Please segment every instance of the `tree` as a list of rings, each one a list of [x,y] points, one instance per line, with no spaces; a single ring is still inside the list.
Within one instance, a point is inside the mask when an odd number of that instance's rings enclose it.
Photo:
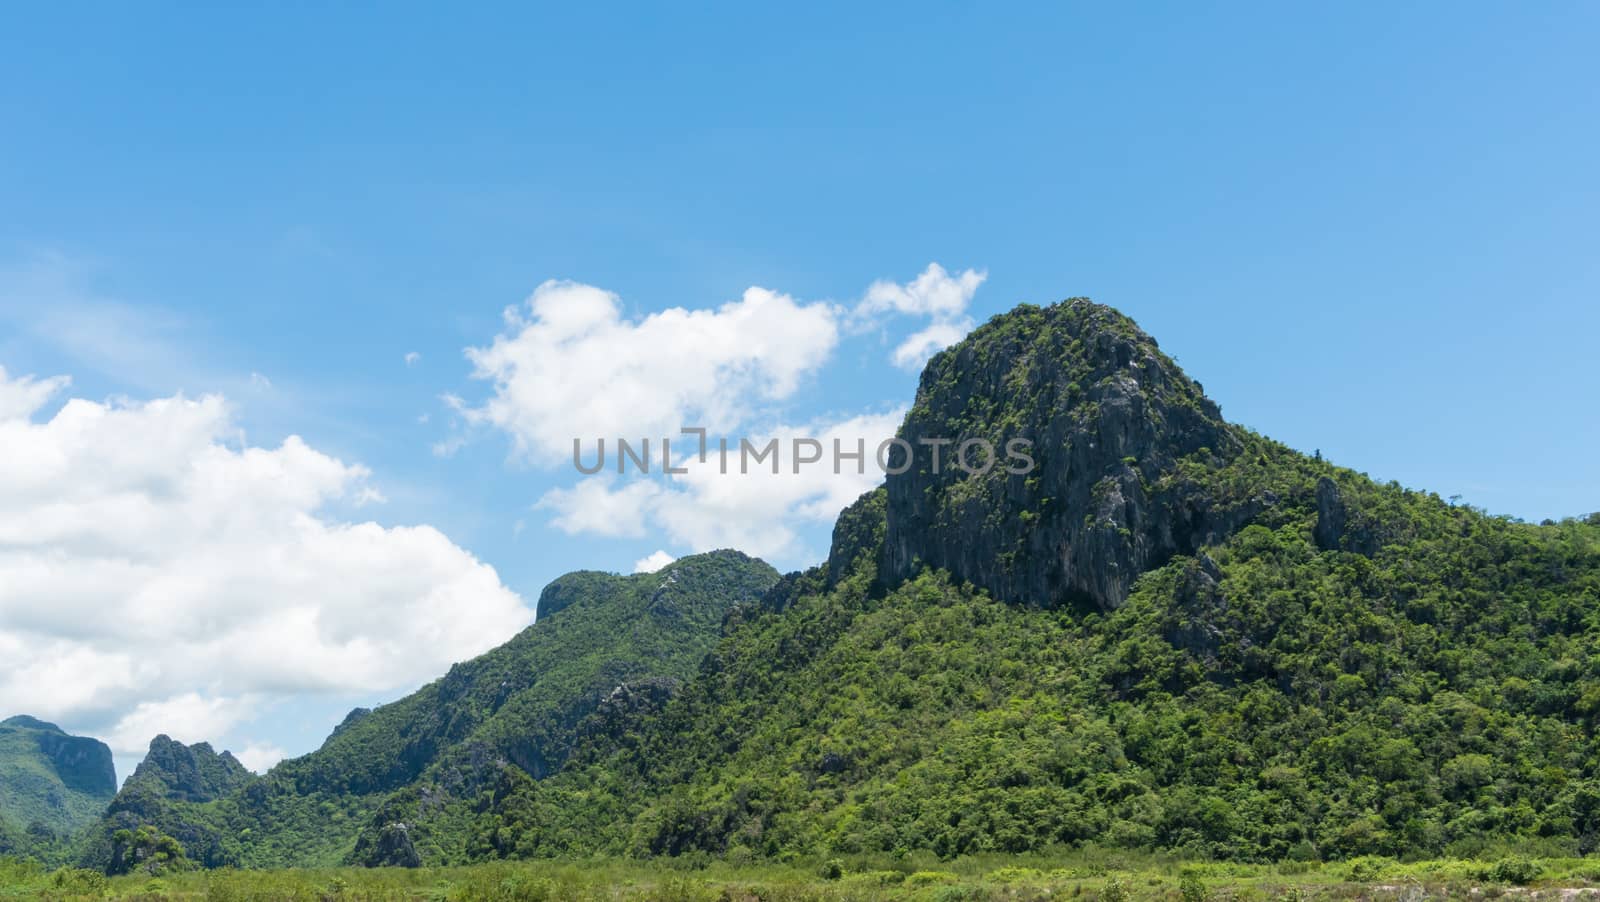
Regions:
[[[181,842],[150,825],[143,825],[136,830],[120,829],[113,836],[112,858],[106,872],[113,875],[127,874],[142,871],[153,876],[171,872],[188,870],[192,868]]]

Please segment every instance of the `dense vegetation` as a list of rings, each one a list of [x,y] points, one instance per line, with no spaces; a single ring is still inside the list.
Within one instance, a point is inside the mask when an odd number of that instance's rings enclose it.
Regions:
[[[930,364],[912,418],[955,438],[1057,435],[1061,494],[1044,495],[1037,473],[935,481],[916,471],[842,516],[828,569],[785,580],[782,599],[733,617],[725,640],[674,702],[617,741],[593,744],[564,772],[539,782],[510,771],[480,802],[471,855],[720,855],[738,860],[799,854],[1016,852],[1087,842],[1232,860],[1313,860],[1368,855],[1468,855],[1503,846],[1587,855],[1600,839],[1600,760],[1592,729],[1600,692],[1600,517],[1536,526],[1508,521],[1335,467],[1218,420],[1219,414],[1133,324],[1108,309],[1077,302],[1000,318]],[[1000,589],[1059,584],[1056,596],[1003,602],[924,564],[909,580],[898,569],[925,551],[960,565],[1004,523],[1034,523],[1005,565],[967,571]],[[1127,589],[1058,566],[1078,553],[1148,565]],[[980,377],[948,378],[950,361],[964,358]],[[1044,567],[1043,579],[1005,569]],[[882,509],[887,529],[869,525]]]
[[[116,790],[111,752],[98,740],[68,735],[52,724],[19,714],[0,722],[0,853],[29,853],[51,861],[63,858],[73,835],[100,816]]]
[[[225,900],[232,902],[538,902],[545,900],[661,902],[810,902],[816,900],[975,902],[1080,898],[1116,902],[1135,900],[1284,900],[1394,900],[1414,901],[1497,897],[1526,884],[1545,897],[1569,898],[1600,882],[1600,865],[1591,859],[1436,860],[1406,863],[1370,858],[1335,864],[1287,862],[1273,865],[1191,862],[1090,849],[1050,855],[971,856],[950,860],[914,856],[878,861],[860,858],[737,866],[670,859],[656,862],[610,861],[494,863],[452,868],[166,871],[154,877],[144,872],[108,878],[99,871],[44,868],[34,863],[0,859],[0,899],[59,900]]]
[[[105,870],[113,859],[116,833],[150,825],[179,840],[191,860],[204,866],[300,866],[343,863],[406,864],[447,857],[460,843],[451,827],[459,812],[501,768],[542,775],[559,767],[588,717],[624,684],[645,687],[660,681],[662,694],[688,675],[713,644],[728,609],[758,597],[778,579],[772,567],[736,552],[722,551],[683,559],[654,574],[623,576],[592,572],[569,573],[545,589],[539,602],[539,620],[503,646],[453,668],[445,677],[388,706],[353,712],[316,753],[281,763],[263,778],[251,778],[231,757],[161,739],[111,806],[109,815],[85,841],[83,863]],[[400,817],[420,804],[427,808],[427,817]]]
[[[87,862],[106,868],[119,831],[153,825],[201,865],[456,864],[490,859],[659,857],[680,866],[762,867],[839,860],[838,873],[995,855],[1057,856],[1070,849],[1248,864],[1363,860],[1375,875],[1389,858],[1486,859],[1460,879],[1523,882],[1526,856],[1588,856],[1600,843],[1600,516],[1531,526],[1332,466],[1221,420],[1220,410],[1130,321],[1107,308],[1077,301],[1000,316],[928,365],[904,435],[1033,441],[1040,471],[969,475],[917,465],[841,514],[827,565],[784,577],[732,551],[689,558],[654,576],[568,575],[545,590],[537,625],[395,705],[352,715],[319,751],[242,784],[178,799],[171,782],[129,781]]]
[[[730,634],[676,703],[641,727],[636,739],[545,781],[509,777],[484,803],[474,849],[494,856],[707,853],[745,859],[793,854],[1017,852],[1087,842],[1241,861],[1476,853],[1499,846],[1587,855],[1600,829],[1599,748],[1589,727],[1596,699],[1600,526],[1576,522],[1540,527],[1509,523],[1394,488],[1371,487],[1371,501],[1408,514],[1415,541],[1375,558],[1317,550],[1310,539],[1314,512],[1248,528],[1204,559],[1180,558],[1146,576],[1124,606],[1108,616],[1003,605],[932,572],[874,598],[867,567],[831,591],[800,595],[787,610],[756,615]]]

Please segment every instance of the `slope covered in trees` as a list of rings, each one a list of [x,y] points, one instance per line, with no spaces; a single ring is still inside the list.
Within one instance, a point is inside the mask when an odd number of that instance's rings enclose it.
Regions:
[[[1579,854],[1600,846],[1600,655],[1600,516],[1535,526],[1496,517],[1310,458],[1233,424],[1136,324],[1111,309],[1080,300],[998,316],[928,364],[901,438],[1033,443],[1033,471],[938,469],[925,456],[841,514],[827,564],[782,578],[740,555],[703,555],[650,578],[573,574],[547,589],[539,625],[400,703],[351,718],[322,748],[221,799],[154,811],[157,826],[201,820],[222,840],[219,860],[255,864],[456,862],[490,858],[606,855],[768,857],[1014,852],[1084,844],[1249,860],[1474,854],[1491,846]]]
[[[758,598],[778,577],[769,565],[736,552],[722,551],[681,559],[657,573],[625,576],[593,572],[570,573],[544,589],[538,621],[501,647],[455,667],[443,678],[388,706],[353,712],[316,752],[281,763],[264,777],[237,780],[207,747],[194,763],[159,739],[141,771],[161,757],[147,779],[137,774],[116,800],[85,855],[88,864],[104,867],[116,831],[150,824],[181,841],[191,859],[203,865],[291,866],[357,860],[363,863],[409,863],[415,853],[437,858],[454,837],[431,829],[504,768],[541,775],[559,768],[588,716],[623,686],[669,688],[690,673],[716,640],[724,614],[736,604]],[[421,798],[435,816],[398,823],[385,812]],[[388,843],[356,848],[357,835],[375,819],[379,835],[388,827]],[[198,779],[173,782],[173,772],[194,774]]]
[[[1600,752],[1593,733],[1600,688],[1600,517],[1536,526],[1494,517],[1315,460],[1221,420],[1220,413],[1130,320],[1080,300],[1001,316],[930,363],[903,436],[1033,438],[1041,470],[979,477],[914,469],[844,513],[828,567],[786,579],[777,598],[737,613],[724,640],[676,700],[615,740],[593,743],[562,773],[540,782],[509,771],[481,803],[470,848],[475,856],[725,854],[735,856],[1021,850],[1085,843],[1247,859],[1470,853],[1497,843],[1586,854],[1600,842]]]
[[[0,852],[30,853],[53,859],[71,836],[98,817],[117,789],[111,751],[102,741],[69,735],[56,726],[23,714],[0,721]]]

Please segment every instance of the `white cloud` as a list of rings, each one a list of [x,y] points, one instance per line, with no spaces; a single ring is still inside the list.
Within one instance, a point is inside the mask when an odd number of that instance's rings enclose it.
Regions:
[[[891,354],[891,362],[903,369],[918,371],[933,354],[957,342],[973,329],[974,323],[965,313],[977,290],[988,276],[985,271],[967,269],[953,276],[937,263],[930,263],[924,271],[909,283],[899,284],[886,280],[874,281],[852,314],[857,325],[875,322],[885,314],[896,314],[929,317],[931,323],[902,341]]]
[[[909,283],[899,284],[886,280],[876,281],[870,286],[857,309],[857,315],[866,316],[890,311],[904,314],[929,316],[938,319],[951,319],[962,315],[979,287],[987,278],[987,273],[969,269],[953,276],[935,261]]]
[[[404,361],[407,367],[414,366],[421,358],[421,353],[414,351],[405,353],[404,357]]]
[[[30,415],[68,386],[70,380],[65,377],[38,379],[26,376],[14,379],[8,378],[5,368],[0,365],[0,422]]]
[[[469,420],[501,428],[512,437],[519,451],[534,461],[553,465],[570,461],[574,439],[672,437],[684,426],[703,426],[716,433],[737,427],[765,403],[787,398],[829,355],[838,341],[837,310],[825,303],[802,304],[787,296],[757,287],[715,309],[692,310],[673,308],[638,319],[625,318],[617,295],[579,283],[550,281],[540,286],[523,306],[506,310],[506,330],[487,347],[467,349],[476,377],[494,382],[494,393],[481,408],[462,408]]]
[[[970,320],[965,319],[953,322],[935,322],[905,339],[892,353],[891,360],[895,366],[914,372],[919,371],[934,354],[960,341],[974,327]]]
[[[663,550],[658,550],[634,563],[633,573],[653,573],[674,562],[677,558]]]
[[[897,430],[903,411],[774,428],[760,425],[787,421],[782,405],[830,358],[842,331],[857,333],[895,318],[925,317],[928,321],[892,349],[893,364],[915,370],[937,351],[960,340],[974,325],[965,313],[987,273],[970,269],[952,273],[933,262],[909,282],[875,281],[852,307],[821,302],[803,303],[764,288],[750,287],[739,299],[712,309],[680,309],[629,318],[616,294],[574,282],[546,281],[524,304],[505,311],[505,329],[487,346],[466,349],[476,378],[492,382],[492,393],[479,407],[448,394],[443,401],[473,426],[492,426],[511,437],[519,454],[539,466],[572,467],[575,439],[580,440],[583,466],[591,465],[602,438],[610,451],[607,471],[545,492],[535,507],[552,512],[551,525],[568,533],[636,539],[650,534],[693,551],[731,546],[761,556],[796,562],[817,550],[801,547],[805,527],[829,523],[843,507],[882,480],[870,458],[879,443]],[[720,474],[715,464],[689,463],[689,473],[663,478],[659,473],[662,438],[671,439],[675,458],[681,461],[699,442],[679,430],[696,426],[731,439],[779,437],[786,448],[794,437],[818,437],[831,452],[832,439],[866,442],[868,472],[835,474],[827,467],[810,466],[799,473]],[[655,476],[630,478],[615,473],[616,442],[621,437],[637,447],[648,439]],[[461,434],[435,447],[441,456],[454,452],[467,437]]]
[[[436,457],[446,459],[453,457],[466,445],[466,436],[457,434],[433,443],[430,447],[431,453]]]
[[[726,473],[714,439],[704,464],[690,456],[677,461],[689,472],[663,480],[653,476],[596,476],[583,479],[571,488],[553,489],[537,505],[555,511],[552,524],[569,533],[634,538],[656,533],[695,552],[728,547],[784,563],[806,563],[819,551],[801,546],[799,525],[830,523],[842,509],[884,478],[874,459],[878,445],[894,434],[904,416],[904,409],[796,427],[777,427],[750,439],[754,447],[763,449],[771,438],[779,440],[780,468],[775,475],[766,461],[742,473],[738,440],[731,441]],[[815,439],[822,447],[823,460],[794,470],[794,439]],[[865,451],[861,464],[846,460],[835,474],[833,452],[836,439],[844,452]]]
[[[597,476],[581,480],[571,488],[559,488],[548,491],[536,505],[536,509],[548,509],[556,512],[551,523],[569,534],[587,534],[611,537],[640,537],[646,533],[646,518],[665,490],[659,483],[642,478],[627,482],[620,488],[614,489],[615,479]]]
[[[140,754],[155,733],[212,741],[268,703],[306,693],[377,693],[405,689],[501,642],[527,623],[531,614],[491,569],[429,526],[391,527],[345,520],[329,510],[381,500],[365,469],[327,456],[292,436],[275,449],[241,445],[225,401],[218,396],[106,402],[70,399],[46,420],[38,414],[66,382],[0,376],[0,559],[0,710],[30,712],[109,739],[119,754]]]
[[[258,774],[264,773],[286,756],[286,751],[275,745],[268,743],[249,743],[242,750],[235,753],[235,757],[248,769]]]
[[[181,743],[213,742],[255,711],[254,699],[206,698],[198,692],[191,691],[160,700],[142,701],[118,720],[109,734],[101,737],[113,750],[129,755],[144,752],[155,735],[164,734]]]

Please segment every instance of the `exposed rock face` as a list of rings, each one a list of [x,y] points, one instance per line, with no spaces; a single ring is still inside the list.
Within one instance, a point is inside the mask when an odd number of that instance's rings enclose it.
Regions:
[[[342,721],[335,727],[330,736],[336,736],[357,724],[367,717],[372,714],[372,709],[364,707],[356,707],[350,711]]]
[[[850,573],[863,553],[878,558],[885,539],[886,523],[887,492],[881,487],[863,495],[841,513],[834,527],[826,571],[827,585],[833,586]]]
[[[410,868],[420,867],[422,863],[421,857],[414,845],[408,825],[402,822],[387,823],[380,832],[378,839],[367,861],[370,866],[392,866]]]
[[[1227,601],[1220,587],[1223,576],[1215,561],[1202,551],[1185,570],[1174,596],[1178,603],[1173,612],[1182,616],[1180,621],[1168,625],[1164,637],[1173,646],[1187,651],[1198,659],[1215,662],[1224,633],[1222,621],[1227,614]]]
[[[642,718],[659,713],[677,692],[680,681],[669,677],[652,677],[617,686],[579,726],[579,733],[586,737],[606,736],[615,744],[620,744],[628,730],[634,727]]]
[[[891,585],[914,574],[921,564],[941,567],[1009,602],[1049,606],[1086,602],[1107,610],[1122,604],[1137,576],[1181,553],[1190,553],[1233,532],[1260,509],[1260,500],[1224,506],[1190,474],[1213,470],[1239,452],[1240,440],[1213,402],[1130,319],[1109,308],[1077,298],[1044,309],[1026,306],[994,319],[930,362],[922,376],[916,401],[899,435],[916,450],[911,468],[887,478],[887,522],[882,574]],[[988,472],[975,476],[951,463],[956,449],[967,439],[983,439],[996,449],[998,461]],[[1032,470],[1019,458],[1007,459],[1008,442],[1031,441]],[[936,471],[930,442],[949,440]],[[976,448],[967,459],[980,470],[986,457]]]
[[[1324,551],[1343,551],[1371,557],[1383,546],[1404,536],[1408,530],[1404,521],[1384,517],[1381,512],[1363,509],[1359,496],[1348,496],[1333,479],[1325,476],[1318,480],[1316,488],[1317,519],[1313,529],[1313,538],[1318,548]]]
[[[105,744],[93,738],[69,735],[56,725],[24,714],[0,720],[0,835],[0,844],[11,852],[27,852],[37,838],[48,842],[52,834],[71,834],[95,818],[116,793],[117,784],[111,752]]]
[[[179,801],[206,802],[218,798],[251,781],[253,776],[230,752],[216,753],[210,745],[204,742],[186,746],[163,734],[152,740],[146,757],[136,769],[130,780],[130,786],[137,784],[159,789],[166,798]]]
[[[579,579],[569,578],[575,575],[570,574],[559,578],[546,586],[542,591],[536,605],[536,615],[540,620],[550,617],[586,596],[587,585]]]
[[[52,726],[52,730],[40,730],[38,737],[40,750],[52,763],[57,774],[68,789],[91,795],[109,797],[115,794],[117,785],[111,752],[103,742],[93,738],[71,736]]]
[[[1347,512],[1340,492],[1336,483],[1325,475],[1318,480],[1316,488],[1316,499],[1318,515],[1313,534],[1317,546],[1323,551],[1338,550],[1347,525]]]

